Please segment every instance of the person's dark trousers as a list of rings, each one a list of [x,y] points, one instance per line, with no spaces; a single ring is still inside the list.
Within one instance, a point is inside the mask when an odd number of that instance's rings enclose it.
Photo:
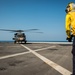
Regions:
[[[75,75],[75,55],[73,55],[73,74],[71,75]]]
[[[75,38],[74,36],[73,43],[72,53],[73,55],[73,74],[71,75],[75,75]]]

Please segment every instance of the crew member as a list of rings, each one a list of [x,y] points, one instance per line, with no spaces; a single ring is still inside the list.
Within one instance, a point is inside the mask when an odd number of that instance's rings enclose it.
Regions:
[[[72,52],[73,56],[73,74],[71,75],[75,75],[75,3],[72,2],[68,4],[65,11],[66,11],[66,20],[65,24],[66,22],[65,27],[66,29],[67,39],[70,43],[73,36],[74,37],[73,42]]]

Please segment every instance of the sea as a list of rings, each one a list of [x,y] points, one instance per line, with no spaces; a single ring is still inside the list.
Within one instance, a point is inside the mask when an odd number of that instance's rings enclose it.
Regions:
[[[44,40],[27,40],[27,42],[69,42],[67,41],[56,41]],[[13,42],[15,41],[9,40],[0,40],[0,42]]]

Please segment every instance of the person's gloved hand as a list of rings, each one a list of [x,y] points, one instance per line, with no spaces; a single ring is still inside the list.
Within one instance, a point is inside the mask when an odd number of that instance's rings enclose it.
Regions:
[[[70,41],[71,43],[73,35],[71,35],[71,36],[66,38],[66,41],[67,39],[69,43]]]
[[[66,40],[68,40],[69,43],[70,41],[71,43],[72,39],[67,37]]]

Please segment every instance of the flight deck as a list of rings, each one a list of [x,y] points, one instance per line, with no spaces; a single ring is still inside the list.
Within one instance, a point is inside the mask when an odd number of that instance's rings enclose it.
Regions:
[[[72,43],[44,43],[46,42],[42,43],[39,42],[37,43],[30,42],[26,44],[16,44],[8,42],[1,42],[0,45],[0,75],[70,75],[72,72],[72,56],[71,52],[72,48]]]

